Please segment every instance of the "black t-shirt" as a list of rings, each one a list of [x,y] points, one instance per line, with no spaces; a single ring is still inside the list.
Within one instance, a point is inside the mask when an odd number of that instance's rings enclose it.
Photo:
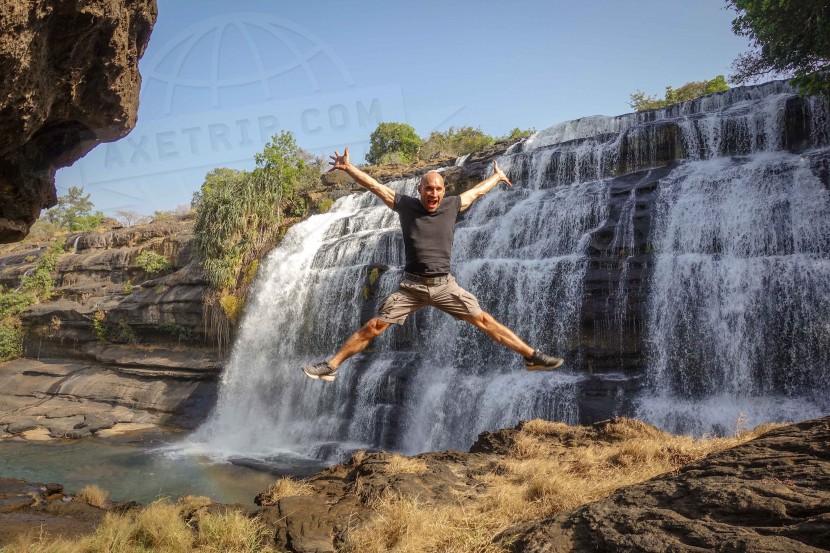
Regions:
[[[403,233],[406,261],[405,272],[426,276],[450,273],[450,258],[456,220],[461,204],[459,196],[444,197],[435,212],[429,213],[419,199],[396,192],[392,209],[398,213]]]

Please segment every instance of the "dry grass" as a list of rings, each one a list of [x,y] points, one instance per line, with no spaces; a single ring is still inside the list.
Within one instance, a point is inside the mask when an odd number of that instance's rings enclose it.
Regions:
[[[262,506],[274,505],[281,499],[286,497],[303,496],[313,495],[314,489],[311,485],[303,481],[299,481],[287,476],[275,481],[262,496],[260,499]]]
[[[222,513],[204,513],[198,519],[198,529],[195,546],[198,551],[208,553],[255,553],[263,550],[263,543],[267,540],[268,530],[263,522],[257,518],[249,518],[237,511],[229,511]]]
[[[198,512],[189,523],[185,521],[185,511],[199,504],[204,505],[204,498],[196,498],[176,504],[161,500],[142,509],[122,514],[107,513],[102,523],[92,535],[74,540],[48,538],[43,535],[20,536],[16,542],[2,549],[2,553],[140,553],[153,552],[176,553],[200,552],[209,553],[252,553],[273,551],[267,543],[267,533],[263,522],[258,519],[250,519],[235,511],[220,513]]]
[[[419,474],[427,471],[427,464],[424,459],[413,457],[407,457],[393,453],[388,459],[384,468],[384,472],[391,475],[402,474]]]
[[[351,532],[343,548],[344,553],[383,553],[391,551],[399,553],[421,553],[427,551],[440,551],[444,553],[495,553],[502,550],[492,543],[491,527],[482,511],[469,508],[460,504],[438,507],[423,504],[416,499],[387,494],[374,501],[375,516],[366,524]]]
[[[75,501],[83,502],[95,507],[102,508],[106,505],[108,497],[108,492],[95,485],[87,485],[77,492],[74,497]]]
[[[375,515],[369,522],[349,532],[344,549],[350,552],[478,552],[505,551],[504,546],[492,543],[495,535],[516,524],[541,519],[606,497],[619,488],[645,481],[661,474],[677,471],[681,466],[715,452],[744,443],[770,429],[768,424],[749,431],[739,427],[735,437],[698,439],[668,434],[640,421],[622,418],[609,421],[595,430],[539,420],[525,422],[514,438],[507,455],[493,465],[491,472],[480,478],[485,486],[475,500],[460,504],[433,506],[420,504],[416,498],[383,496],[374,502]]]

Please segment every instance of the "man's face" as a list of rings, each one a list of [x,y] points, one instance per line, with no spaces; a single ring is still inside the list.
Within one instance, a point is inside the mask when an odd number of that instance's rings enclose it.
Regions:
[[[443,179],[439,173],[430,172],[423,177],[419,185],[418,190],[420,195],[420,199],[422,204],[428,212],[433,212],[437,210],[445,194],[445,188]]]

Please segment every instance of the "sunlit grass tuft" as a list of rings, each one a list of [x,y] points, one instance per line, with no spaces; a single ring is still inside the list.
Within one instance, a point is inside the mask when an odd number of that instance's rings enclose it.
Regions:
[[[99,508],[104,508],[106,505],[108,497],[108,492],[95,485],[87,485],[77,492],[74,497],[75,501],[83,502]]]

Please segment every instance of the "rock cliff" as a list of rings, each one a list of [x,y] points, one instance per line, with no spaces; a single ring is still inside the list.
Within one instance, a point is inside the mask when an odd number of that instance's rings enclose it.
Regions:
[[[22,240],[42,210],[56,204],[55,171],[71,164],[101,142],[113,141],[125,135],[135,126],[140,85],[138,62],[145,49],[157,15],[156,0],[128,2],[121,0],[96,0],[80,3],[51,0],[3,0],[0,4],[0,71],[4,75],[0,87],[0,239],[0,243]]]
[[[14,435],[64,437],[82,437],[124,423],[156,426],[170,424],[191,429],[207,414],[214,401],[221,362],[203,324],[203,296],[209,287],[191,258],[193,220],[186,218],[172,218],[147,225],[70,235],[63,240],[67,252],[59,256],[54,300],[29,307],[21,316],[24,329],[24,358],[3,364],[0,373],[0,436]],[[20,243],[0,249],[0,285],[17,288],[21,275],[33,269],[46,248],[43,244]],[[152,252],[169,260],[169,268],[152,271],[138,260],[143,252]]]

